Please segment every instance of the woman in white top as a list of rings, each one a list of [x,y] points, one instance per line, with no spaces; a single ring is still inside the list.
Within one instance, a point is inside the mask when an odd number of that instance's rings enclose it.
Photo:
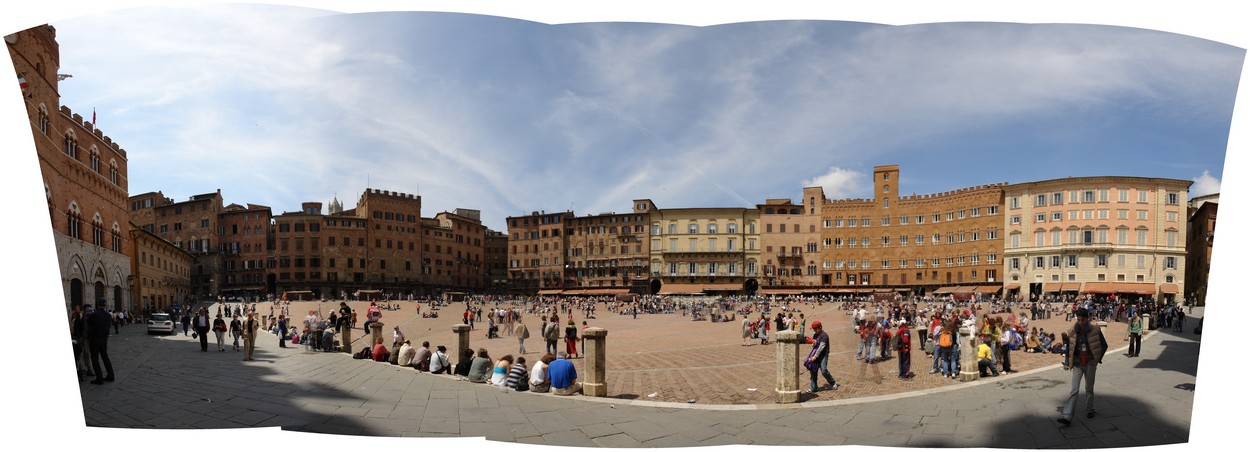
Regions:
[[[533,392],[545,393],[550,391],[550,382],[547,376],[548,364],[555,360],[555,356],[550,353],[546,353],[541,359],[537,360],[530,372],[530,391]]]

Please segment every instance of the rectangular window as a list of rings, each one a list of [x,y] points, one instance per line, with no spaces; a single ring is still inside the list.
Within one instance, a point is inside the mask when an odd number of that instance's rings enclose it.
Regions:
[[[1044,269],[1045,267],[1045,259],[1046,258],[1038,256],[1040,257],[1035,257],[1035,261],[1034,264],[1035,268],[1040,269]]]
[[[1070,268],[1076,268],[1078,264],[1078,256],[1076,255],[1068,255],[1066,256],[1067,260],[1067,264],[1066,266]]]
[[[1014,215],[1010,217],[1010,224],[1015,225],[1017,225],[1021,223],[1021,216],[1019,215]]]
[[[696,251],[697,239],[689,239],[689,247],[688,251],[692,252]]]
[[[1096,254],[1095,257],[1095,265],[1098,267],[1107,267],[1107,260],[1108,256],[1105,254]]]
[[[1009,208],[1012,209],[1019,209],[1020,207],[1020,199],[1017,197],[1011,197],[1009,200]]]
[[[1035,222],[1037,223],[1041,223],[1046,221],[1046,214],[1044,213],[1040,213],[1035,215]]]
[[[909,223],[910,217],[906,216],[900,216],[899,219],[899,223],[902,225],[908,225]]]
[[[1035,246],[1044,246],[1044,241],[1045,233],[1042,231],[1038,231],[1036,232],[1035,233]]]
[[[1128,190],[1123,188],[1118,188],[1117,191],[1119,199],[1117,200],[1120,202],[1128,202]]]
[[[1138,255],[1137,258],[1137,268],[1141,269],[1145,268],[1145,256],[1143,255]]]
[[[1051,213],[1051,221],[1061,221],[1062,219],[1062,212],[1057,211]]]
[[[726,251],[732,252],[735,251],[735,239],[730,238],[732,239],[727,239],[727,247]]]
[[[1099,209],[1098,212],[1098,219],[1100,219],[1104,220],[1109,219],[1109,209]]]
[[[1042,207],[1046,206],[1046,201],[1047,199],[1045,194],[1040,194],[1035,196],[1034,207]]]
[[[1127,237],[1128,229],[1117,229],[1117,245],[1127,245]]]
[[[994,205],[992,206],[987,207],[987,211],[989,215],[994,215],[999,213],[998,205]]]
[[[1109,189],[1099,189],[1099,202],[1104,202],[1104,203],[1109,201]]]
[[[881,222],[882,226],[889,226],[890,224],[890,218],[888,217],[882,217]]]
[[[1061,192],[1056,192],[1052,194],[1052,204],[1055,205],[1061,205],[1063,200],[1063,193]]]
[[[871,223],[869,218],[863,218],[861,221],[863,227],[870,227]]]
[[[1147,191],[1145,190],[1140,190],[1139,188],[1138,193],[1138,203],[1147,203]]]
[[[1095,202],[1094,191],[1092,190],[1087,190],[1083,192],[1082,202],[1087,203],[1091,203]]]
[[[1179,204],[1179,197],[1178,193],[1172,192],[1166,193],[1166,203],[1169,205],[1175,205]]]
[[[1120,269],[1121,268],[1125,267],[1125,264],[1126,258],[1124,254],[1118,254],[1117,257],[1117,265]],[[1122,277],[1120,280],[1123,281]]]
[[[670,239],[669,242],[669,251],[672,252],[676,252],[677,250],[677,239]]]

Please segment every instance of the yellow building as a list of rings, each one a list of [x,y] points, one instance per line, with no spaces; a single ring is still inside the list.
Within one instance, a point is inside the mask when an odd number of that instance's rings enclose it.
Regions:
[[[1067,178],[1008,185],[1004,190],[1005,267],[1008,295],[1030,296],[1089,295],[1099,297],[1174,299],[1184,292],[1187,215],[1187,192],[1192,181],[1160,178],[1106,176]]]
[[[701,208],[659,209],[649,200],[634,200],[636,210],[641,204],[650,215],[650,266],[651,274],[650,293],[675,295],[679,294],[754,293],[760,288],[760,216],[758,210],[750,208]]]

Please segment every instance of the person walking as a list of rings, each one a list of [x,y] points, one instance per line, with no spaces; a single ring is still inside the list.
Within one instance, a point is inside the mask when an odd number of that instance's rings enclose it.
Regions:
[[[549,320],[543,332],[544,338],[546,342],[545,353],[550,353],[555,354],[558,350],[557,342],[559,338],[559,328],[558,317],[554,313]]]
[[[749,317],[744,315],[741,326],[742,328],[742,332],[743,346],[747,346],[750,345],[750,341],[753,334],[753,328],[752,324],[749,319]]]
[[[577,348],[578,340],[578,331],[573,319],[569,318],[565,330],[566,353],[570,358],[574,358],[578,356]]]
[[[811,394],[817,392],[818,374],[823,375],[827,382],[829,390],[836,390],[838,387],[835,380],[828,370],[829,342],[828,334],[823,331],[821,322],[817,321],[813,321],[811,326],[814,334],[813,344],[813,348],[806,359],[804,364],[810,373],[810,383],[808,393]]]
[[[514,320],[513,333],[518,340],[519,348],[519,354],[523,355],[527,353],[525,346],[525,340],[529,338],[530,334],[529,333],[528,328],[520,317],[515,317]]]
[[[243,330],[244,343],[243,358],[244,361],[252,361],[255,347],[256,338],[259,328],[259,323],[255,318],[255,311],[248,311],[246,320],[244,321]]]
[[[1101,362],[1107,348],[1106,342],[1100,327],[1091,323],[1089,310],[1080,307],[1075,313],[1076,320],[1072,328],[1066,332],[1070,342],[1063,364],[1064,370],[1072,370],[1072,383],[1068,398],[1063,408],[1062,415],[1056,422],[1064,426],[1070,425],[1076,407],[1078,394],[1082,379],[1084,379],[1086,397],[1085,404],[1086,418],[1095,418],[1094,397],[1094,388],[1097,365]]]
[[[1136,357],[1140,354],[1141,348],[1141,337],[1143,329],[1142,320],[1139,315],[1134,314],[1129,321],[1128,329],[1126,333],[1125,341],[1129,342],[1128,352],[1127,356],[1132,357]]]
[[[216,318],[213,321],[212,332],[214,333],[219,351],[224,352],[224,338],[227,328],[227,326],[221,314],[217,314]]]
[[[240,342],[243,334],[243,324],[238,315],[235,315],[232,319],[229,324],[230,331],[233,339],[232,345],[233,351],[238,351],[242,350]]]
[[[91,365],[95,375],[95,379],[90,381],[91,384],[98,385],[114,381],[114,371],[107,352],[107,344],[112,317],[105,308],[106,304],[103,300],[99,300],[95,310],[87,317],[86,324],[88,343],[90,350]],[[103,359],[105,373],[101,373],[100,360]]]
[[[200,342],[202,352],[206,352],[208,348],[208,340],[207,335],[210,330],[211,322],[207,309],[202,307],[192,321],[194,330]]]

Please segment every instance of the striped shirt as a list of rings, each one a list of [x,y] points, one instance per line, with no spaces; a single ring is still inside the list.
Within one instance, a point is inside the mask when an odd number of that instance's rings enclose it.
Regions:
[[[528,377],[528,373],[524,364],[519,363],[513,365],[510,369],[505,383],[505,387],[514,389],[517,388],[518,383]]]

